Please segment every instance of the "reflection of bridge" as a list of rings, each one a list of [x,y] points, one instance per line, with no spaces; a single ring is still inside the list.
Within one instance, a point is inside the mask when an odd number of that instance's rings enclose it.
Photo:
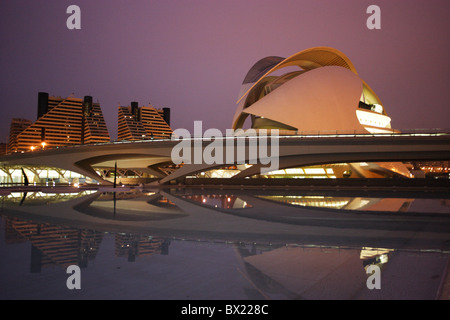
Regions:
[[[291,205],[274,200],[277,195],[299,195],[298,191],[230,190],[213,190],[207,191],[196,189],[191,191],[185,188],[167,190],[158,188],[150,192],[130,191],[131,198],[123,197],[118,192],[115,198],[100,191],[96,193],[62,202],[38,205],[25,205],[6,205],[2,213],[6,216],[11,216],[70,226],[76,226],[104,232],[122,232],[136,234],[147,234],[163,238],[206,239],[236,242],[284,244],[289,243],[303,243],[321,245],[337,245],[449,250],[450,219],[448,211],[431,213],[419,211],[403,212],[401,202],[419,196],[430,198],[438,195],[395,192],[396,197],[403,198],[386,203],[392,212],[348,210],[341,211],[297,205]],[[217,201],[198,201],[188,196],[207,195],[227,195],[226,199],[236,197],[240,201],[235,201],[232,208]],[[367,197],[366,192],[339,193],[340,197]],[[383,198],[386,193],[377,193],[374,197]],[[359,208],[363,209],[364,203],[360,202]],[[373,200],[371,204],[381,204]],[[318,195],[314,191],[310,195]],[[381,210],[379,206],[373,210]]]
[[[243,292],[236,279],[245,279],[266,298],[312,299],[317,298],[367,298],[368,291],[360,290],[368,278],[364,268],[368,263],[381,266],[392,259],[396,267],[383,269],[384,275],[395,280],[385,285],[389,293],[396,292],[388,286],[405,288],[406,283],[397,275],[414,270],[413,290],[408,295],[423,297],[424,288],[415,286],[417,281],[430,281],[430,274],[435,275],[437,270],[444,270],[444,254],[448,254],[449,214],[405,213],[356,213],[340,212],[287,205],[259,197],[278,195],[279,191],[233,191],[216,189],[206,193],[199,189],[189,190],[185,188],[171,189],[169,194],[160,189],[149,192],[134,190],[114,194],[100,192],[49,204],[42,201],[41,205],[33,201],[31,205],[6,205],[1,212],[7,217],[8,236],[5,240],[27,239],[38,249],[61,262],[63,256],[70,263],[78,263],[75,259],[83,248],[90,249],[91,258],[97,253],[104,232],[115,233],[114,240],[116,257],[127,257],[130,262],[144,254],[167,254],[169,239],[175,243],[170,260],[164,260],[164,274],[175,275],[161,278],[161,260],[147,260],[131,269],[122,270],[119,284],[123,287],[123,276],[135,280],[146,274],[152,279],[152,286],[143,283],[148,291],[138,291],[137,298],[142,297],[144,292],[159,298],[177,291],[185,293],[202,281],[215,290],[224,282],[232,280],[232,286]],[[239,198],[248,200],[252,207],[239,207],[235,201],[232,209],[226,204],[221,209],[197,199],[200,195],[227,199]],[[105,253],[93,267],[106,276],[99,278],[99,284],[104,284],[105,277],[112,275],[115,281],[115,260],[105,259]],[[133,290],[123,290],[129,299],[140,281],[131,281]],[[130,209],[140,209],[143,219],[137,220]],[[104,211],[103,215],[92,215],[88,208],[96,208]],[[119,215],[133,215],[130,219],[118,219],[114,212],[117,207]],[[15,217],[26,218],[35,222],[22,222]],[[412,195],[408,193],[399,195],[430,197],[423,194]],[[170,199],[170,206],[157,198]],[[167,219],[156,218],[155,214],[168,216]],[[439,269],[435,268],[429,261],[443,266]],[[406,264],[400,259],[401,255],[407,255]],[[286,196],[299,193],[282,191]],[[214,266],[221,264],[220,268],[210,268],[211,260]],[[41,232],[28,232],[40,227]],[[81,228],[83,237],[75,231]],[[365,195],[360,190],[355,196]],[[67,227],[57,227],[52,224],[60,224]],[[214,279],[223,279],[227,280],[215,282]],[[106,292],[94,290],[96,294]],[[376,195],[382,198],[384,192]],[[238,265],[233,262],[237,256]],[[249,288],[245,281],[243,288]]]
[[[111,183],[99,175],[97,171],[113,168],[117,160],[118,167],[149,173],[158,176],[162,184],[188,175],[207,170],[236,164],[237,145],[245,145],[246,160],[254,161],[249,154],[256,137],[240,137],[213,138],[219,143],[222,138],[223,146],[228,144],[233,146],[234,160],[227,160],[226,151],[223,155],[223,161],[217,161],[213,164],[202,163],[185,165],[169,174],[164,172],[159,168],[173,164],[171,157],[172,149],[182,140],[163,140],[124,142],[69,147],[9,155],[0,157],[0,164],[3,168],[14,167],[51,167],[74,171],[98,181],[103,184]],[[395,133],[391,134],[339,134],[317,135],[279,136],[279,169],[330,163],[355,162],[405,161],[422,160],[450,160],[450,133]],[[244,169],[234,177],[245,177],[259,174],[263,162],[267,163],[269,158],[259,158],[260,162]],[[194,146],[199,142],[203,151],[212,143],[210,139],[191,138],[188,143]],[[268,142],[267,156],[271,154],[270,138]]]

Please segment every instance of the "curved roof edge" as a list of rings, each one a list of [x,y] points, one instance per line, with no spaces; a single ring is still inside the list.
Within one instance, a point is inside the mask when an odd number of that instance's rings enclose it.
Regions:
[[[257,85],[259,81],[271,73],[286,66],[298,65],[299,67],[303,57],[309,53],[322,51],[333,54],[338,59],[340,63],[333,59],[328,61],[318,59],[314,62],[319,64],[322,66],[341,66],[346,68],[357,74],[356,68],[347,56],[339,50],[329,47],[323,47],[313,47],[296,53],[285,59],[278,57],[267,57],[260,60],[251,68],[244,80],[243,84],[251,82],[248,80],[254,80],[253,85],[239,97],[237,103],[244,97]],[[278,60],[280,61],[276,64],[273,63]],[[260,77],[256,79],[257,75]]]
[[[273,56],[269,56],[260,60],[253,65],[248,72],[242,84],[253,83],[260,79],[262,75],[264,75],[267,71],[271,69],[276,65],[286,59],[282,57]]]

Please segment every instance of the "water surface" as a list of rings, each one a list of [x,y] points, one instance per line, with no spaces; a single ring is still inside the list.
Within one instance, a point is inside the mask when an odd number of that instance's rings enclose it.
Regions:
[[[331,192],[287,190],[175,189],[158,190],[129,190],[121,192],[82,191],[74,193],[44,192],[15,193],[1,198],[0,299],[120,299],[185,300],[208,299],[244,300],[339,299],[435,299],[440,297],[445,279],[450,250],[450,201],[446,194],[362,192]],[[81,290],[69,290],[65,284],[69,276],[65,271],[70,264],[81,267]],[[372,264],[380,268],[381,289],[368,289],[368,268]]]

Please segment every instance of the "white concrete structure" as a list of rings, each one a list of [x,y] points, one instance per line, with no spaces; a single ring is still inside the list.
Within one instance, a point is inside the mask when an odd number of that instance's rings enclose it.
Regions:
[[[251,115],[253,129],[277,129],[284,130],[288,134],[311,132],[369,132],[373,133],[392,132],[390,120],[379,98],[364,80],[360,78],[350,60],[341,52],[335,49],[326,47],[318,47],[299,52],[286,59],[278,57],[267,57],[257,62],[249,71],[243,82],[239,96],[237,109],[232,124],[233,129],[242,128],[246,119]]]
[[[347,163],[390,162],[405,161],[410,159],[421,160],[447,160],[450,156],[450,133],[416,133],[372,134],[368,133],[356,135],[350,134],[344,135],[286,136],[280,137],[279,144],[279,169],[294,168],[331,163]],[[224,162],[226,165],[208,164],[199,164],[185,165],[168,173],[160,171],[159,167],[171,163],[171,150],[180,142],[176,140],[155,140],[151,141],[137,141],[91,145],[84,145],[7,155],[0,157],[0,168],[5,171],[15,170],[16,174],[20,173],[20,168],[29,169],[46,167],[57,168],[78,173],[94,180],[101,184],[112,184],[100,176],[98,171],[114,167],[116,161],[119,168],[135,169],[150,172],[160,178],[160,182],[164,183],[196,173],[218,168],[234,165],[234,162]],[[259,174],[262,165],[258,163],[251,166],[246,166],[237,174],[229,179],[249,177]],[[202,150],[209,146],[210,141],[204,140],[202,144]],[[249,138],[245,138],[245,145],[247,151],[249,147]],[[242,139],[239,137],[229,137],[228,139]],[[228,157],[224,154],[224,161]]]

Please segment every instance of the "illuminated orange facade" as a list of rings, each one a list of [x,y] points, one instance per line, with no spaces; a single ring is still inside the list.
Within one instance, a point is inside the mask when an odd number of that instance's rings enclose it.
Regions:
[[[130,106],[120,106],[118,109],[118,141],[125,140],[131,141],[136,140],[167,139],[170,139],[172,132],[170,125],[170,108],[157,109],[151,106],[146,106],[138,107],[138,102],[132,102]]]
[[[22,121],[20,129],[17,120],[12,122],[8,153],[22,152],[73,145],[101,143],[109,142],[110,138],[102,112],[99,103],[94,103],[91,96],[86,96],[82,99],[70,96],[65,98],[50,96],[46,93],[40,92],[38,100],[38,119],[33,123],[30,121]]]

